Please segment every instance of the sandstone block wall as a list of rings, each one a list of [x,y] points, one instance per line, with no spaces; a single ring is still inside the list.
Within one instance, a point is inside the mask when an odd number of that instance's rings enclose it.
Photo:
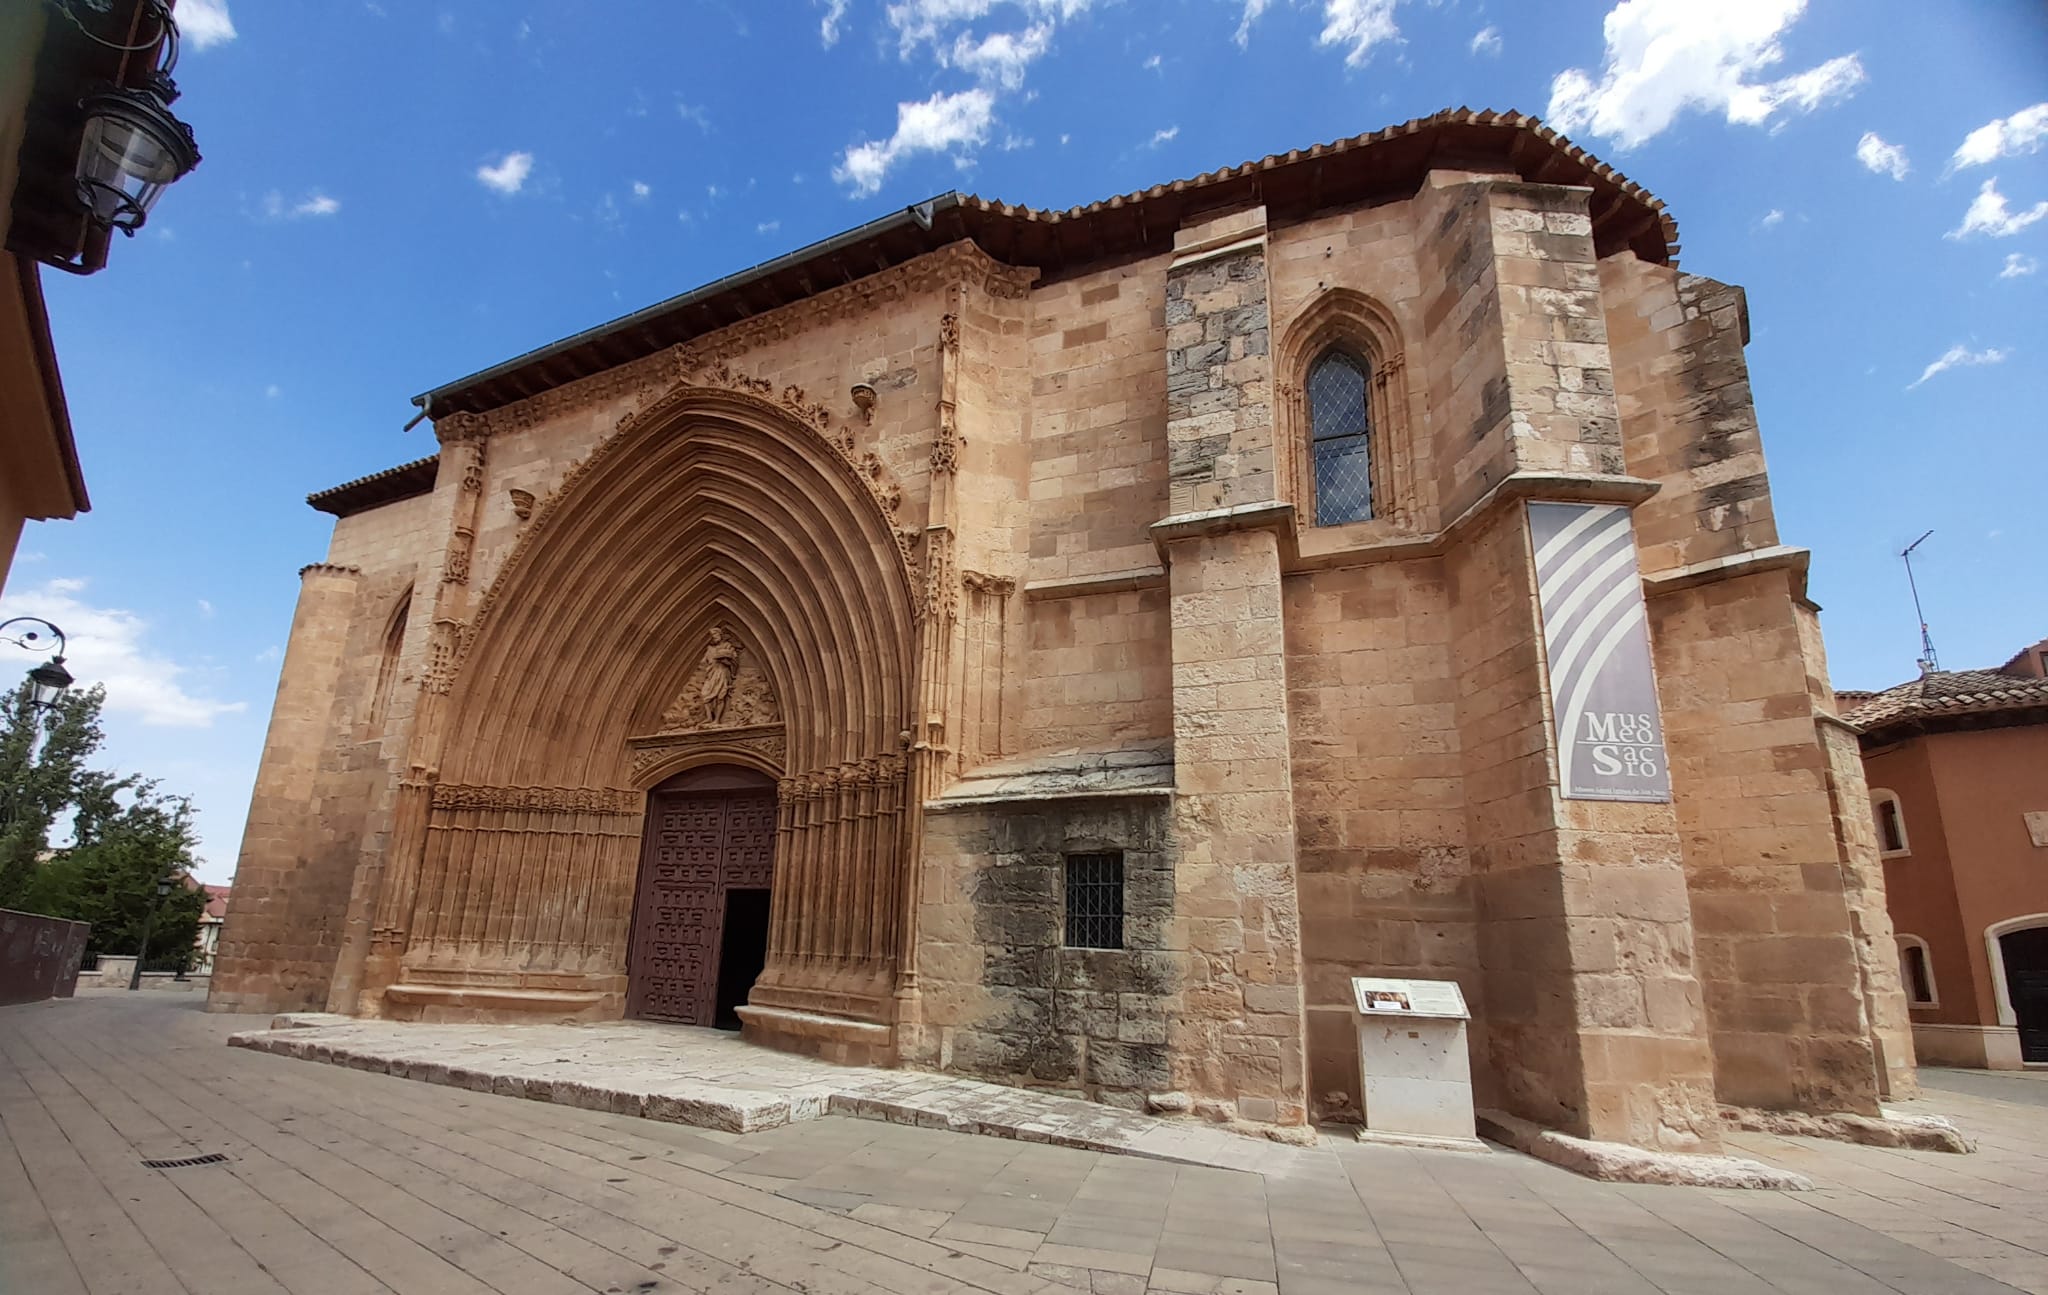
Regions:
[[[332,710],[341,678],[361,574],[354,568],[317,564],[303,570],[301,593],[282,668],[209,995],[209,1011],[279,1011],[317,1009],[325,1007],[340,924],[353,878],[354,859],[336,860],[318,813],[317,782],[321,760],[332,745]]]
[[[1448,593],[1441,560],[1385,564],[1289,577],[1285,592],[1288,694],[1301,918],[1310,1096],[1319,1118],[1355,1119],[1362,1108],[1351,976],[1379,975],[1458,980],[1469,1003],[1483,1005],[1474,891],[1466,833],[1464,769],[1459,734]],[[1467,1034],[1480,1061],[1488,1056],[1483,1013]],[[1475,1067],[1486,1099],[1490,1068]]]

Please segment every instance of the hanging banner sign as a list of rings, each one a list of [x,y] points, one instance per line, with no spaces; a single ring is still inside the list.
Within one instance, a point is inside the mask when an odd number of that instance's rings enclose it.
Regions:
[[[1562,795],[1570,799],[1669,803],[1671,795],[1645,609],[1629,510],[1624,506],[1532,502],[1527,505],[1535,562],[1557,738]]]

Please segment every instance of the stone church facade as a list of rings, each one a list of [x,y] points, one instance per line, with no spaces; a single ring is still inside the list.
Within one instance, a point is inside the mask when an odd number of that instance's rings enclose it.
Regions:
[[[1654,197],[1527,116],[1458,111],[1059,213],[949,194],[422,396],[439,452],[311,498],[336,519],[327,558],[306,568],[211,993],[217,1010],[324,1009],[411,1020],[613,1019],[742,1024],[747,1038],[842,1060],[931,1068],[1134,1104],[1183,1093],[1197,1115],[1281,1126],[1359,1116],[1350,976],[1455,979],[1469,1002],[1477,1101],[1576,1134],[1675,1150],[1714,1149],[1722,1105],[1862,1112],[1913,1090],[1911,1046],[1855,735],[1835,717],[1803,550],[1779,543],[1743,355],[1748,323],[1741,290],[1677,270],[1674,223]],[[1619,544],[1599,554],[1603,646],[1640,644],[1655,680],[1629,755],[1670,792],[1582,798],[1561,766],[1565,644],[1531,537],[1541,505],[1567,505]]]

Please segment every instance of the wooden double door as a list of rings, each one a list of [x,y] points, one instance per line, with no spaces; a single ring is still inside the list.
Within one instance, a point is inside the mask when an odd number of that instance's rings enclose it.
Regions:
[[[715,766],[688,771],[652,790],[647,808],[629,954],[628,1016],[694,1025],[739,1028],[736,1012],[765,963],[777,811],[774,784],[764,775],[735,766]]]

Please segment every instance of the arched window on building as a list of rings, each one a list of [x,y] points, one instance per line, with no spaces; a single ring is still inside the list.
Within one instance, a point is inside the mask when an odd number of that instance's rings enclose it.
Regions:
[[[1933,1007],[1939,1005],[1930,954],[1925,941],[1918,936],[1902,934],[1895,936],[1899,952],[1901,979],[1909,1005],[1913,1007]]]
[[[1910,851],[1901,801],[1895,793],[1886,789],[1872,788],[1870,794],[1881,856],[1887,858],[1909,855]]]
[[[1316,524],[1336,525],[1374,517],[1370,372],[1367,362],[1350,350],[1333,346],[1322,353],[1311,366],[1305,386],[1311,436]]]
[[[390,700],[397,679],[399,662],[405,638],[412,591],[409,587],[398,600],[383,639],[367,722],[373,731],[379,727],[387,714]]]

